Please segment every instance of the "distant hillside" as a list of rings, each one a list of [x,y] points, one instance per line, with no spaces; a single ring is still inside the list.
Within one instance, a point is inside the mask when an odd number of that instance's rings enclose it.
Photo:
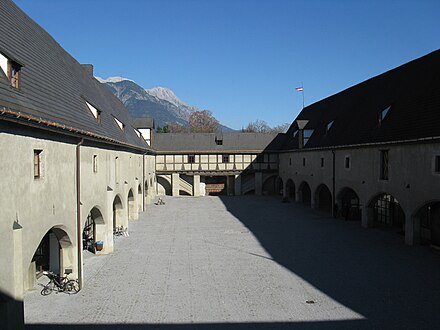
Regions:
[[[162,127],[170,123],[177,123],[184,126],[188,126],[188,119],[192,112],[201,110],[199,108],[187,105],[176,96],[172,90],[162,87],[156,87],[149,89],[144,89],[133,81],[122,77],[111,77],[107,79],[96,77],[97,80],[106,85],[107,88],[122,101],[133,117],[152,117],[155,121],[156,127]],[[235,131],[222,125],[222,130],[227,132]]]

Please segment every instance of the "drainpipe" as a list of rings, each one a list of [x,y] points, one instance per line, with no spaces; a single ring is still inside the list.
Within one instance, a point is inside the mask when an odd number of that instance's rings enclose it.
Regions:
[[[335,195],[335,152],[336,151],[332,150],[332,214],[335,219],[336,217],[336,211],[335,204],[336,200]]]
[[[80,203],[81,205],[80,196],[81,196],[80,191],[80,147],[83,143],[85,139],[81,139],[79,143],[76,146],[76,193],[77,203],[76,207],[77,217],[77,242],[78,264],[78,276],[79,286],[81,290],[83,286],[82,271],[82,258],[81,241],[82,237],[81,232],[81,212]]]
[[[142,188],[141,190],[143,191],[142,198],[143,211],[145,212],[145,193],[146,195],[145,186],[145,154],[142,155],[143,162],[142,165]]]

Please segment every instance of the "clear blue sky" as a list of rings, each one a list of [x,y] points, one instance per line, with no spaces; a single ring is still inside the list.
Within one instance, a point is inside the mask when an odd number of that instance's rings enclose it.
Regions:
[[[15,0],[16,4],[53,36],[62,46],[80,62],[94,64],[96,75],[101,77],[120,76],[132,79],[145,88],[157,86],[169,87],[186,103],[211,111],[225,125],[238,129],[256,119],[262,119],[273,125],[293,121],[302,107],[302,94],[294,90],[303,82],[306,106],[362,81],[440,48],[440,1],[378,0],[323,0],[319,1],[269,0],[73,0]]]

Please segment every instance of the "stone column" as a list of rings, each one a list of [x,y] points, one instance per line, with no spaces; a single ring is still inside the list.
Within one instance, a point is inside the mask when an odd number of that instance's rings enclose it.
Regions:
[[[235,178],[235,184],[234,182],[235,190],[235,194],[236,196],[240,196],[242,193],[241,185],[242,183],[241,177],[240,175],[236,175]]]
[[[179,173],[172,173],[172,178],[171,182],[172,186],[172,196],[179,196],[179,185],[180,187],[179,180]]]
[[[193,178],[193,196],[197,197],[200,196],[200,175],[194,175]]]
[[[362,227],[366,228],[370,228],[373,226],[374,220],[374,216],[373,211],[374,211],[372,207],[364,206],[362,209],[362,217],[361,221]]]
[[[255,194],[258,195],[262,195],[263,176],[263,173],[261,172],[255,172]]]

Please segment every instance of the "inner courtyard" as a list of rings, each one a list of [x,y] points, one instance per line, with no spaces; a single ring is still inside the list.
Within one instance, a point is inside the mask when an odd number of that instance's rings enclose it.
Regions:
[[[394,227],[363,229],[360,222],[332,218],[326,210],[312,209],[302,203],[283,203],[282,197],[254,196],[236,196],[176,197],[164,196],[165,205],[152,205],[139,214],[139,220],[130,220],[129,236],[115,236],[113,254],[97,255],[83,250],[84,287],[76,296],[60,293],[42,297],[40,284],[25,294],[24,303],[26,329],[89,329],[97,327],[105,329],[176,328],[199,329],[213,328],[266,329],[299,327],[309,329],[431,328],[433,324],[440,324],[440,316],[437,312],[440,307],[440,252],[425,246],[407,246],[399,229]],[[45,285],[44,277],[38,281]]]

